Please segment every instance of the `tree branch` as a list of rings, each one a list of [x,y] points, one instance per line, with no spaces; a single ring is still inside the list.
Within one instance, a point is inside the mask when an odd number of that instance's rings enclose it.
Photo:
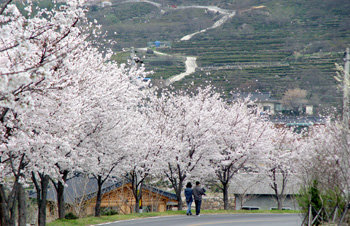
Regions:
[[[1,9],[0,12],[0,14],[1,16],[7,7],[12,1],[13,0],[8,0]]]

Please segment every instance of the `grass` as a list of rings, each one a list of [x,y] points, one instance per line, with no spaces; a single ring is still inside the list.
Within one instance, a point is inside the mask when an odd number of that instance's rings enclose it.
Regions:
[[[120,64],[124,63],[128,63],[127,62],[130,57],[130,52],[128,51],[120,51],[122,52],[118,52],[114,54],[111,58],[111,60],[112,60]]]
[[[58,220],[48,223],[48,226],[81,226],[97,224],[110,222],[123,220],[127,220],[139,218],[143,218],[159,216],[185,215],[186,212],[183,210],[181,211],[176,211],[156,212],[136,214],[118,215],[107,216],[95,217],[88,217],[79,219],[71,220]],[[253,211],[245,210],[202,210],[201,213],[204,214],[242,214],[261,213],[265,214],[278,213],[288,213],[286,214],[295,213],[300,213],[300,211],[292,210],[251,210]]]

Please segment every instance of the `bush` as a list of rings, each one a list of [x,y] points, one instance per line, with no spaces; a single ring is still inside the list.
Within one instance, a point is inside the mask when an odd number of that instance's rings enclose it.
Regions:
[[[65,215],[65,219],[78,219],[78,217],[71,212],[70,212]]]
[[[318,219],[314,223],[314,225],[319,225],[323,222],[332,221],[334,215],[340,218],[343,213],[344,208],[346,204],[346,200],[343,195],[343,194],[339,188],[335,187],[331,189],[322,189],[317,180],[314,180],[311,185],[301,190],[300,194],[297,198],[298,203],[302,210],[307,217],[308,213],[310,204],[312,208],[312,217],[314,218],[318,213],[319,215]]]
[[[101,215],[110,216],[110,215],[114,215],[118,214],[118,211],[113,209],[108,208],[105,208],[101,209]]]
[[[314,180],[310,186],[300,191],[300,196],[297,198],[299,205],[307,217],[308,215],[309,208],[311,205],[312,218],[314,218],[321,209],[322,207],[321,194],[319,189],[317,180]],[[315,225],[319,225],[321,222],[318,217],[318,219],[315,223]],[[320,212],[320,216],[324,215],[324,211],[323,210],[321,214]]]

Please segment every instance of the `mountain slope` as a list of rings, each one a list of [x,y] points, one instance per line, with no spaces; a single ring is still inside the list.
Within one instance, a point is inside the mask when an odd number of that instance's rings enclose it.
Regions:
[[[243,1],[227,0],[210,1],[188,0],[169,1],[163,0],[155,1],[161,4],[160,8],[148,3],[121,3],[124,1],[114,1],[112,7],[98,8],[90,12],[90,18],[96,18],[110,34],[109,38],[115,39],[118,43],[114,48],[118,50],[124,47],[145,47],[147,42],[158,40],[171,42],[173,48],[162,50],[170,54],[176,54],[184,56],[196,56],[198,65],[197,72],[173,84],[179,88],[185,88],[193,82],[197,85],[202,85],[207,79],[227,94],[231,91],[237,89],[248,91],[260,90],[272,92],[276,97],[280,97],[288,89],[298,87],[308,90],[308,97],[310,102],[315,105],[322,105],[322,107],[339,106],[341,94],[336,88],[336,84],[332,77],[335,71],[334,62],[342,63],[342,57],[345,47],[350,45],[350,1],[344,0],[334,0],[330,1],[318,0],[297,0],[293,1],[271,0],[247,0]],[[235,10],[236,14],[221,26],[196,35],[187,41],[180,41],[181,37],[209,27],[222,18],[222,14],[203,9],[193,8],[180,10],[181,6],[200,5],[214,5],[229,10]],[[150,69],[156,69],[152,65],[156,59],[152,58],[152,64],[148,63],[146,57],[145,64]],[[157,74],[156,79],[162,75]]]

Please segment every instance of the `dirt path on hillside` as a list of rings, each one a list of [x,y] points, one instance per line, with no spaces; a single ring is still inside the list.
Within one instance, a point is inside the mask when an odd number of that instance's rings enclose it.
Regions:
[[[161,9],[161,4],[159,3],[154,2],[147,0],[127,0],[119,3],[140,3],[138,2],[148,3],[153,5],[160,9]]]
[[[224,15],[221,19],[215,22],[212,26],[207,28],[193,33],[185,36],[180,39],[181,41],[185,41],[189,40],[194,36],[198,34],[203,33],[209,30],[217,28],[224,24],[226,21],[234,16],[235,16],[236,12],[234,11],[230,11],[213,6],[185,6],[181,7],[181,6],[177,8],[179,9],[194,8],[203,8],[208,10],[211,11],[217,12]]]
[[[162,5],[160,3],[152,2],[154,1],[144,0],[127,0],[119,3],[147,3],[152,5],[158,8],[159,10],[160,8],[161,13],[164,14],[165,12],[166,11],[162,9]]]
[[[185,65],[186,69],[186,71],[180,74],[174,76],[166,80],[165,84],[168,86],[173,83],[182,79],[186,76],[191,74],[195,72],[197,67],[196,58],[197,57],[186,57]]]

